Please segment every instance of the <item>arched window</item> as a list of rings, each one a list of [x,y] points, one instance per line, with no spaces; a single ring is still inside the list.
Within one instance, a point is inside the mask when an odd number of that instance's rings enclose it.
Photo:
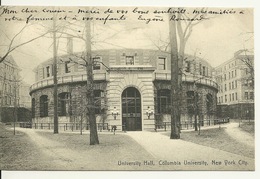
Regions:
[[[32,98],[32,107],[31,105],[32,109],[31,108],[32,111],[32,118],[35,118],[35,98]]]
[[[171,95],[170,97],[171,91],[167,89],[160,89],[162,90],[158,90],[157,95],[158,111],[158,113],[161,113],[170,114],[171,110],[170,105],[171,107]]]
[[[101,90],[94,90],[94,98],[95,110],[95,114],[100,114],[104,111],[102,111],[102,106],[104,106],[104,92]]]
[[[208,93],[206,96],[206,102],[207,112],[208,114],[212,114],[213,112],[213,98],[212,94]]]
[[[47,117],[48,115],[48,96],[46,95],[42,95],[40,98],[40,117]]]
[[[187,104],[188,114],[192,115],[193,113],[194,115],[195,109],[195,95],[194,91],[187,91],[186,95],[187,93]]]
[[[71,94],[67,92],[62,92],[64,93],[60,93],[58,96],[58,115],[61,116],[65,116],[70,113],[69,110],[70,112],[69,108],[70,110],[70,104]]]

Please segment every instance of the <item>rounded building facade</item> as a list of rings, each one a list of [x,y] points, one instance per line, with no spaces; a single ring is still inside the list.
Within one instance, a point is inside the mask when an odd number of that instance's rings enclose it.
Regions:
[[[161,125],[169,124],[170,120],[170,108],[171,104],[170,87],[171,74],[170,71],[170,53],[154,50],[132,49],[110,49],[108,50],[98,50],[92,52],[92,57],[94,61],[93,69],[95,108],[96,120],[99,126],[103,129],[111,129],[111,126],[116,125],[118,130],[136,131],[149,130],[153,130]],[[86,85],[87,80],[86,71],[86,64],[83,58],[80,57],[85,54],[77,53],[58,57],[57,71],[58,81],[58,106],[59,126],[65,128],[69,124],[82,124],[88,129],[88,121],[86,113],[87,100],[86,95],[87,90]],[[216,102],[217,85],[212,76],[212,67],[205,61],[196,57],[187,56],[184,63],[183,76],[181,103],[181,125],[194,123],[195,117],[195,113],[202,120],[214,120],[217,101]],[[33,125],[44,124],[53,124],[54,109],[53,92],[53,60],[49,59],[36,67],[35,72],[36,83],[31,86],[32,107]]]

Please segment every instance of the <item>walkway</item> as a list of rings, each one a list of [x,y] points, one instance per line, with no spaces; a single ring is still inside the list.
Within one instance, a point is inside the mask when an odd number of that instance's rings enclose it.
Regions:
[[[229,124],[225,126],[227,127],[226,130],[225,130],[228,135],[234,139],[240,142],[249,146],[250,147],[254,147],[255,145],[254,141],[255,141],[253,136],[244,131],[239,128],[239,124],[237,123],[229,123]]]
[[[170,140],[169,137],[164,135],[160,133],[150,132],[126,132],[130,136],[142,146],[152,155],[159,161],[164,161],[165,164],[170,164],[177,163],[181,163],[181,165],[176,165],[172,166],[172,169],[177,170],[254,170],[254,159],[242,156],[216,149],[181,140]],[[191,162],[188,165],[187,162]]]

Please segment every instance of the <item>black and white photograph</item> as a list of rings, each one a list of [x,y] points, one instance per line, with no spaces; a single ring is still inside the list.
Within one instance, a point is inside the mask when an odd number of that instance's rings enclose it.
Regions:
[[[255,171],[255,93],[254,32],[254,8],[246,7],[206,7],[126,6],[0,6],[0,169],[10,171],[191,171]]]

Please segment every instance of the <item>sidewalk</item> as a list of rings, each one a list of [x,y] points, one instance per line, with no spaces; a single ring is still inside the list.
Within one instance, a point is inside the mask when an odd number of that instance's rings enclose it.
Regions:
[[[254,141],[254,137],[246,132],[245,132],[238,127],[239,125],[238,123],[232,122],[225,126],[227,127],[226,130],[227,134],[236,140],[240,142],[249,146],[249,147],[253,147],[255,146],[254,143],[255,143]]]
[[[125,134],[130,136],[149,152],[155,158],[159,161],[165,161],[164,164],[180,163],[179,165],[170,166],[175,170],[254,170],[255,166],[254,159],[238,155],[209,147],[204,146],[181,140],[172,140],[167,136],[154,132],[147,132],[144,131],[140,132],[128,132]]]

